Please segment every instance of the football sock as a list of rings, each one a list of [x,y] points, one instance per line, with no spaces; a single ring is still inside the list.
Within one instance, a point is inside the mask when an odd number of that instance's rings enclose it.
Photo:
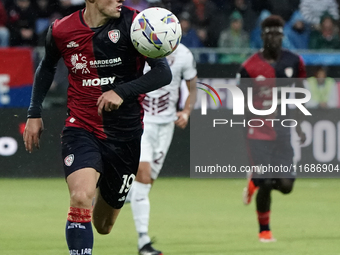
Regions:
[[[139,236],[138,241],[138,249],[140,249],[146,244],[151,242],[151,240],[149,236],[148,237],[148,233],[138,233]]]
[[[270,230],[269,225],[270,215],[270,211],[265,212],[261,212],[257,211],[259,226],[259,232],[265,231],[269,231]]]
[[[91,222],[91,210],[89,209],[70,207],[68,214],[66,226],[66,239],[70,254],[71,255],[76,255],[80,254],[85,255],[91,255],[93,246],[93,234]]]
[[[272,184],[271,180],[268,179],[263,182],[259,187],[256,198],[256,206],[259,225],[259,231],[261,232],[270,230],[269,225],[270,210],[271,200],[271,196]]]
[[[271,189],[268,188],[264,186],[260,186],[257,193],[256,198],[256,207],[257,211],[264,212],[270,211],[271,199]]]
[[[138,244],[139,249],[146,244],[150,242],[150,238],[147,233],[148,233],[149,218],[150,210],[150,203],[148,195],[151,188],[151,184],[145,184],[135,181],[132,186],[131,191],[130,189],[131,195],[131,207],[135,224],[136,230],[139,235]]]

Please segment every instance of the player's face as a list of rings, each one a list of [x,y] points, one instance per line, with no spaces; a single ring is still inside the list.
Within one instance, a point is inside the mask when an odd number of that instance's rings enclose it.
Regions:
[[[96,6],[101,14],[105,16],[105,17],[114,18],[119,18],[121,13],[121,8],[125,0],[96,0]]]
[[[262,33],[263,47],[266,49],[272,49],[270,50],[280,49],[282,46],[283,35],[283,31],[282,27],[271,27],[269,28],[265,28],[263,32]]]

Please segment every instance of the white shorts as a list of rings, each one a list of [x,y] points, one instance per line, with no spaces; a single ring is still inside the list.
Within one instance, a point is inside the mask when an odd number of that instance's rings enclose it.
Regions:
[[[140,162],[149,162],[151,166],[151,178],[155,180],[158,176],[162,167],[167,153],[171,143],[174,131],[174,121],[169,123],[162,124],[152,123],[144,123],[144,132],[142,136],[141,143],[141,151]]]

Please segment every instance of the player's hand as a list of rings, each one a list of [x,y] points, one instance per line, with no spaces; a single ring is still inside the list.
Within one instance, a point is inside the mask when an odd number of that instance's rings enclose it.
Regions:
[[[26,150],[30,153],[32,152],[34,147],[38,149],[40,148],[40,143],[39,145],[40,140],[40,136],[43,131],[43,123],[42,118],[28,118],[26,124],[25,129],[23,134],[23,138]]]
[[[181,112],[177,112],[177,117],[179,118],[175,121],[175,125],[183,129],[187,126],[189,117],[189,114],[185,111],[179,111]]]
[[[300,145],[302,145],[306,140],[306,134],[302,131],[301,126],[299,123],[296,127],[296,131],[300,139]]]
[[[123,99],[117,94],[112,90],[108,90],[110,91],[105,92],[99,97],[97,101],[98,111],[98,115],[101,116],[103,111],[104,110],[108,112],[112,111],[113,110],[117,110],[123,102]]]

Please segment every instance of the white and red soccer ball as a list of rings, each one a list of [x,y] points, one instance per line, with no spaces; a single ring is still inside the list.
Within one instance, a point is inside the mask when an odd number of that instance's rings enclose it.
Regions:
[[[182,33],[180,24],[176,16],[171,12],[163,8],[156,7],[152,7],[144,10],[137,15],[133,21],[130,33],[132,42],[135,47],[141,54],[151,58],[159,58],[167,56],[171,54],[177,47],[180,42],[181,37]]]

